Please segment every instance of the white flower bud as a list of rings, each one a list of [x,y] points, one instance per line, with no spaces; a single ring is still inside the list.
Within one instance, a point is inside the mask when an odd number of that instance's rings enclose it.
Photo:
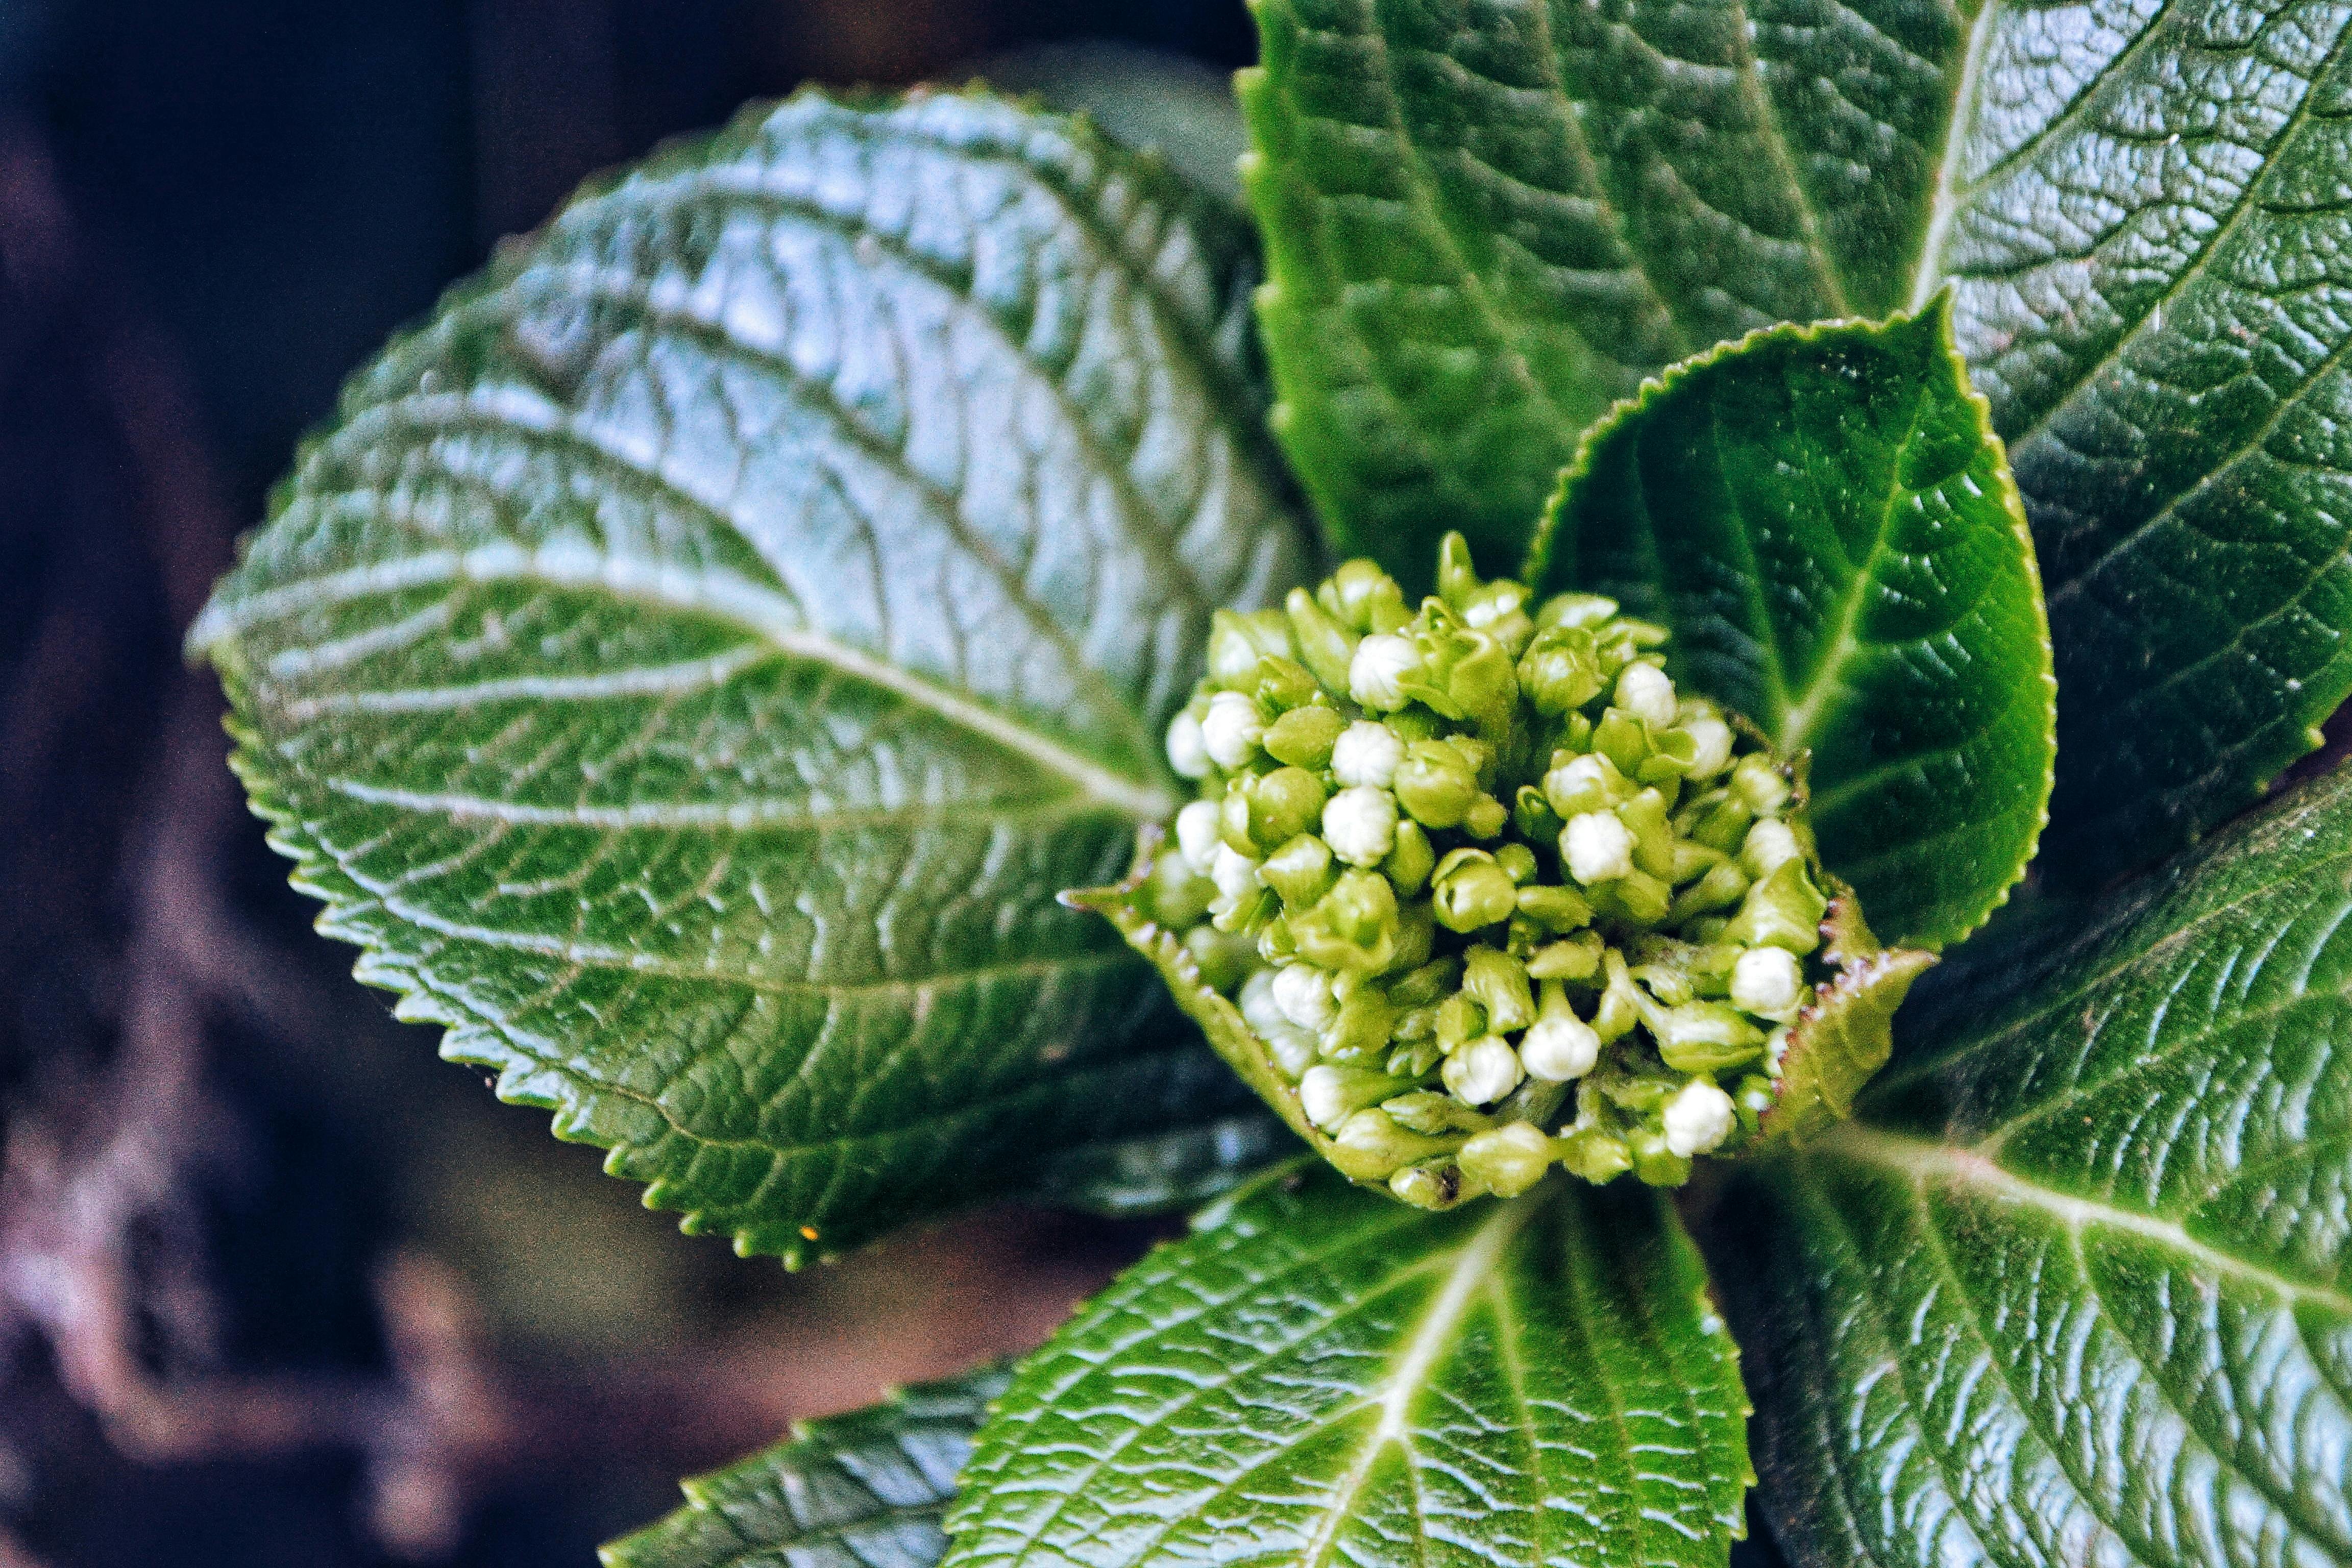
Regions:
[[[1756,947],[1744,952],[1734,966],[1728,995],[1734,1005],[1751,1014],[1777,1021],[1785,1021],[1795,1014],[1803,1003],[1805,987],[1798,956],[1778,947]]]
[[[1304,963],[1294,963],[1276,972],[1273,986],[1274,1002],[1286,1017],[1301,1028],[1319,1031],[1330,1024],[1338,1013],[1329,973],[1315,965]]]
[[[1664,1132],[1669,1152],[1685,1158],[1712,1152],[1722,1145],[1736,1125],[1735,1105],[1728,1094],[1706,1079],[1696,1077],[1666,1101],[1664,1110]]]
[[[1692,720],[1685,728],[1693,742],[1696,754],[1691,768],[1691,777],[1702,780],[1714,777],[1729,763],[1734,742],[1733,731],[1726,722],[1712,715],[1702,715]]]
[[[1342,732],[1334,745],[1329,766],[1335,778],[1342,786],[1368,786],[1384,789],[1390,788],[1404,752],[1404,741],[1387,726],[1376,721],[1358,721]]]
[[[1180,809],[1175,819],[1175,836],[1180,855],[1195,872],[1207,876],[1213,871],[1217,849],[1221,847],[1220,807],[1215,802],[1195,801]]]
[[[1589,812],[1571,818],[1561,835],[1562,852],[1570,873],[1580,884],[1588,886],[1629,876],[1633,868],[1632,856],[1635,842],[1633,834],[1613,813]]]
[[[1307,1068],[1299,1080],[1301,1108],[1311,1125],[1326,1131],[1333,1130],[1359,1107],[1351,1103],[1345,1091],[1345,1079],[1339,1069],[1328,1065],[1317,1065]]]
[[[1420,653],[1411,639],[1393,634],[1372,634],[1359,642],[1349,670],[1349,696],[1362,706],[1379,710],[1394,710],[1406,705],[1402,685],[1420,666]]]
[[[1387,791],[1364,784],[1342,790],[1325,805],[1321,820],[1322,837],[1335,857],[1350,865],[1368,868],[1379,864],[1393,848],[1398,816],[1395,802]]]
[[[1244,982],[1235,999],[1237,1008],[1253,1031],[1265,1037],[1277,1030],[1292,1027],[1275,999],[1274,989],[1277,972],[1270,969],[1261,969],[1252,973]]]
[[[1179,775],[1188,779],[1199,779],[1208,776],[1213,765],[1200,719],[1188,710],[1179,713],[1170,725],[1166,739],[1166,752],[1171,767]]]
[[[1475,1106],[1488,1105],[1499,1100],[1517,1088],[1523,1076],[1519,1057],[1500,1037],[1486,1036],[1467,1043],[1446,1058],[1441,1075],[1446,1089],[1465,1103]]]
[[[1257,875],[1259,862],[1233,849],[1231,846],[1221,842],[1216,850],[1210,873],[1222,896],[1230,900],[1239,900],[1255,890],[1259,885]]]
[[[1767,817],[1755,823],[1747,835],[1739,858],[1742,868],[1756,881],[1760,881],[1785,862],[1800,858],[1802,853],[1793,832],[1785,822]]]
[[[1619,678],[1612,700],[1615,706],[1653,725],[1662,728],[1673,725],[1677,716],[1677,700],[1673,682],[1659,667],[1645,662],[1628,665]]]
[[[1564,1082],[1583,1077],[1596,1067],[1601,1043],[1593,1027],[1571,1016],[1553,1016],[1538,1019],[1526,1033],[1519,1048],[1521,1059],[1529,1077],[1549,1082]]]
[[[1202,723],[1205,751],[1216,765],[1228,771],[1239,769],[1253,757],[1265,728],[1255,700],[1241,692],[1220,691],[1213,696]]]

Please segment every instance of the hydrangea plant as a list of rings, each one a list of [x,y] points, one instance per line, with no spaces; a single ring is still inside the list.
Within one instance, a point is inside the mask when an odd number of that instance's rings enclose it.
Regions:
[[[606,1550],[613,1564],[1725,1563],[1755,1498],[1800,1567],[2352,1562],[2350,782],[2326,772],[2231,825],[2352,689],[2342,528],[2345,13],[2294,5],[1585,6],[1256,0],[1263,64],[1244,76],[1245,214],[1077,121],[980,93],[792,100],[596,185],[356,376],[191,636],[231,694],[236,768],[361,973],[685,1223],[799,1266],[950,1209],[1009,1199],[1193,1217],[1029,1356],[833,1420],[694,1483],[679,1513]]]

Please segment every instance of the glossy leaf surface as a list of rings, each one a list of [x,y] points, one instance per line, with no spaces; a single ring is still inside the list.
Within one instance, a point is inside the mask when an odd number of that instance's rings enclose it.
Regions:
[[[2352,1562],[2352,780],[2340,773],[2291,797],[2134,893],[2076,941],[1925,993],[1906,1020],[1916,1038],[1864,1098],[1862,1118],[1760,1173],[1727,1226],[1717,1277],[1732,1294],[1757,1384],[1768,1512],[1801,1563],[1823,1565],[2319,1564]]]
[[[1128,1272],[1023,1366],[981,1439],[951,1516],[950,1568],[1048,1563],[1725,1563],[1748,1476],[1736,1350],[1709,1304],[1697,1255],[1663,1197],[1632,1186],[1600,1190],[1556,1178],[1520,1198],[1431,1215],[1316,1171],[1263,1181]]]
[[[2005,437],[2041,542],[2063,700],[2052,867],[2084,882],[2155,858],[2244,805],[2259,785],[2318,742],[2314,729],[2352,689],[2352,578],[2342,521],[2352,498],[2352,428],[2347,426],[2352,190],[2344,180],[2352,126],[2352,7],[2330,4],[2133,0],[2133,4],[1990,6],[1979,27],[1976,76],[1921,288],[1955,282],[1958,339]]]
[[[1254,148],[1244,183],[1268,244],[1272,285],[1263,308],[1287,450],[1346,549],[1369,551],[1410,582],[1424,574],[1440,534],[1462,528],[1489,571],[1508,571],[1582,427],[1654,369],[1774,321],[1885,312],[1904,302],[1950,112],[1963,22],[1944,5],[1916,0],[1864,0],[1852,6],[1669,5],[1645,0],[1584,5],[1457,0],[1404,5],[1361,0],[1258,0],[1262,65],[1241,87]]]
[[[941,1517],[990,1402],[1002,1393],[1009,1374],[1002,1367],[988,1367],[955,1379],[907,1388],[876,1406],[806,1424],[789,1439],[711,1474],[681,1483],[688,1502],[656,1525],[604,1547],[599,1556],[607,1568],[934,1568],[947,1545]]]
[[[584,197],[356,379],[194,635],[235,698],[240,768],[332,933],[362,944],[362,978],[399,990],[403,1016],[449,1026],[446,1054],[498,1068],[502,1096],[557,1109],[559,1134],[610,1147],[608,1166],[702,1228],[790,1258],[849,1247],[906,1218],[1036,1185],[1057,1155],[1220,1121],[1246,1102],[1113,931],[1054,896],[1122,870],[1138,825],[1171,808],[1160,731],[1195,679],[1213,607],[1265,601],[1304,567],[1252,390],[1246,232],[1077,123],[969,96],[852,107],[805,95]]]
[[[1826,866],[1855,888],[1871,925],[1894,944],[1937,946],[1967,934],[2005,897],[2032,856],[2051,793],[2054,692],[2033,551],[2001,451],[1951,349],[1943,312],[1935,310],[1885,324],[1776,329],[1672,370],[1592,432],[1564,477],[1528,573],[1539,592],[1576,587],[1609,594],[1674,631],[1669,664],[1677,678],[1753,720],[1783,754],[1811,752],[1810,816]]]

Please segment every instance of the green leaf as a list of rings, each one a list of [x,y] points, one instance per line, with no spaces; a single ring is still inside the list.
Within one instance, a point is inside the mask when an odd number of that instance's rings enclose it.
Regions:
[[[1054,902],[1057,890],[1118,875],[1139,825],[1173,809],[1160,736],[1197,675],[1212,608],[1276,597],[1305,567],[1253,390],[1246,230],[1078,123],[966,95],[845,105],[808,94],[651,162],[572,206],[357,377],[192,637],[233,694],[240,769],[332,934],[362,944],[361,978],[401,992],[401,1015],[448,1026],[447,1056],[496,1068],[503,1097],[557,1109],[558,1134],[610,1147],[608,1168],[746,1251],[830,1254],[913,1217],[1034,1186],[1059,1155],[1220,1121],[1242,1102],[1116,932]]]
[[[2352,774],[2339,773],[2291,797],[2123,900],[2078,940],[1945,986],[1922,986],[1905,1058],[1864,1096],[1863,1117],[1764,1171],[1727,1225],[1717,1278],[1731,1289],[1759,1379],[1759,1438],[1769,1516],[1802,1563],[1948,1568],[1953,1563],[2322,1564],[2352,1562]]]
[[[2284,766],[2319,743],[2315,727],[2352,689],[2352,579],[2340,521],[2352,482],[2352,432],[2343,419],[2352,324],[2342,307],[2347,93],[2352,93],[2352,14],[2336,5],[2140,0],[2118,6],[1988,7],[1978,24],[1978,69],[1919,288],[1956,284],[1959,342],[1995,411],[2041,539],[2063,702],[2053,867],[2086,884],[2157,858],[2235,811]]]
[[[1784,755],[1811,749],[1811,819],[1826,865],[1855,888],[1871,922],[1896,945],[1938,946],[1962,938],[2003,900],[2033,854],[2051,794],[2054,690],[2033,551],[1999,443],[1951,349],[1946,311],[1937,309],[1875,326],[1856,323],[1770,330],[1675,368],[1590,433],[1548,515],[1528,571],[1539,592],[1575,587],[1607,593],[1673,630],[1672,672],[1755,721]]]
[[[1001,1366],[988,1366],[957,1378],[900,1390],[879,1405],[806,1424],[793,1437],[709,1475],[681,1483],[688,1503],[646,1530],[604,1546],[599,1554],[605,1568],[933,1568],[948,1544],[940,1519],[990,1403],[1002,1394],[1010,1374]]]
[[[1261,1181],[1126,1274],[1022,1367],[981,1438],[950,1517],[950,1568],[1006,1563],[1109,1565],[1182,1562],[1725,1563],[1748,1479],[1736,1350],[1709,1303],[1699,1258],[1662,1197],[1629,1185],[1600,1191],[1558,1178],[1513,1201],[1432,1215],[1361,1191],[1320,1168]]]
[[[1240,1078],[1222,1072],[1214,1088],[1205,1086],[1187,1122],[1163,1132],[1068,1150],[1050,1162],[1029,1197],[1050,1205],[1116,1216],[1135,1216],[1183,1213],[1222,1195],[1267,1166],[1296,1153],[1298,1145],[1279,1119],[1258,1102]],[[1230,1113],[1210,1116],[1200,1112],[1221,1108]]]
[[[1930,0],[1866,0],[1843,6],[1669,5],[1658,0],[1538,5],[1462,0],[1401,5],[1368,0],[1255,0],[1264,63],[1241,79],[1253,148],[1244,182],[1267,244],[1271,283],[1262,306],[1285,445],[1339,539],[1412,582],[1423,581],[1439,535],[1460,527],[1489,571],[1510,569],[1580,429],[1651,372],[1727,338],[1782,321],[1885,312],[1904,303],[1916,237],[1926,229],[1966,22]]]

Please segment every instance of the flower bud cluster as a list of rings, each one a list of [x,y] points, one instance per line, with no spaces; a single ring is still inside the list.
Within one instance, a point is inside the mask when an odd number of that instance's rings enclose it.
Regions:
[[[1825,898],[1816,882],[1788,774],[1709,702],[1680,692],[1663,667],[1667,633],[1595,595],[1564,594],[1537,605],[1520,583],[1478,579],[1458,535],[1442,549],[1438,594],[1411,607],[1396,582],[1369,562],[1350,561],[1313,592],[1294,589],[1283,609],[1215,616],[1205,681],[1166,737],[1171,763],[1198,786],[1144,886],[1150,918],[1182,938],[1206,984],[1233,1001],[1343,1171],[1426,1206],[1526,1189],[1555,1163],[1597,1184],[1626,1172],[1659,1186],[1686,1181],[1695,1158],[1754,1136],[1791,1025],[1813,999]]]

